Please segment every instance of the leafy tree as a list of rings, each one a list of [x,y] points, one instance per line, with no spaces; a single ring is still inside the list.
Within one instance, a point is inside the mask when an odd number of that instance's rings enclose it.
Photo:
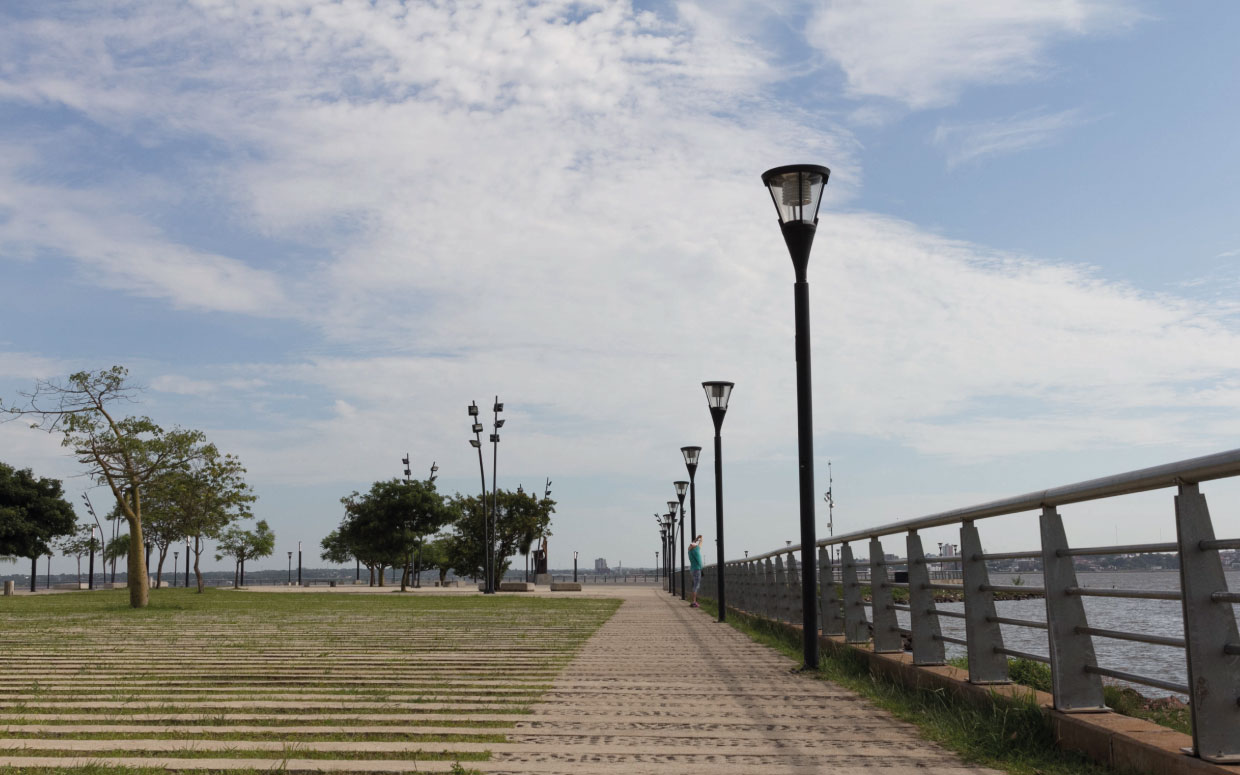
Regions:
[[[346,514],[334,540],[342,542],[351,555],[366,563],[368,567],[379,566],[379,580],[382,587],[382,568],[389,565],[403,567],[401,590],[406,591],[414,554],[419,545],[449,522],[452,515],[431,480],[410,480],[393,479],[375,482],[364,496],[356,491],[342,499]]]
[[[445,584],[447,575],[451,568],[451,556],[449,550],[449,537],[441,536],[424,542],[419,551],[421,568],[428,570],[437,570],[439,574],[439,581],[441,587]]]
[[[223,531],[219,537],[215,559],[218,561],[228,557],[235,561],[234,586],[244,586],[244,565],[246,560],[270,556],[274,550],[275,542],[275,535],[265,520],[258,520],[253,531],[245,530],[235,526]]]
[[[199,565],[200,557],[205,548],[205,539],[216,539],[228,525],[251,516],[250,505],[257,499],[244,479],[245,469],[237,458],[228,454],[221,454],[213,444],[203,443],[193,458],[181,465],[163,472],[148,482],[145,497],[148,519],[156,526],[154,542],[160,547],[159,575],[170,543],[185,538],[193,539],[189,547],[194,556],[194,570],[199,594],[204,591],[205,585]]]
[[[100,543],[94,534],[93,526],[88,524],[78,524],[75,532],[62,537],[55,545],[61,552],[63,556],[75,558],[77,563],[77,580],[80,587],[81,581],[81,561],[82,557],[100,549]]]
[[[32,564],[31,591],[36,590],[37,558],[51,552],[50,544],[56,538],[73,533],[77,524],[72,505],[63,498],[62,484],[59,480],[35,477],[30,469],[17,469],[0,462],[0,555],[29,558]]]
[[[166,430],[146,416],[119,417],[117,404],[134,401],[138,389],[127,381],[128,371],[119,365],[109,369],[73,373],[66,381],[38,380],[32,393],[22,393],[27,405],[2,409],[12,418],[25,417],[33,419],[33,427],[60,434],[62,446],[69,448],[96,481],[109,487],[129,526],[128,576],[131,607],[145,607],[149,601],[142,517],[142,491],[145,484],[163,471],[185,464],[201,451],[201,432],[182,429]]]
[[[497,579],[502,579],[509,566],[511,556],[530,545],[536,537],[551,535],[549,528],[556,501],[546,498],[539,498],[529,493],[500,490],[496,497],[496,535]],[[447,543],[450,567],[459,576],[483,577],[486,551],[485,527],[490,511],[490,495],[485,501],[479,496],[463,496],[458,494],[452,499],[451,506],[455,513],[454,530]]]

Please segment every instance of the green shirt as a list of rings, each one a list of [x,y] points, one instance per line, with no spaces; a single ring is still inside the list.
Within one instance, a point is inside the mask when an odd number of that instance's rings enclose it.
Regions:
[[[702,561],[700,549],[700,546],[695,546],[689,549],[688,554],[690,562],[691,570],[702,570]]]

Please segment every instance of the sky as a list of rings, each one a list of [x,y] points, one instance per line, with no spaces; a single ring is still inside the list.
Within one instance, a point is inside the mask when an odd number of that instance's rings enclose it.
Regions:
[[[401,473],[405,453],[419,475],[436,462],[442,492],[474,493],[479,486],[466,406],[504,401],[497,483],[540,492],[547,477],[556,502],[550,565],[568,568],[573,552],[625,567],[652,566],[659,541],[654,520],[685,475],[680,446],[705,447],[697,482],[698,531],[715,541],[712,430],[701,381],[736,382],[722,435],[726,554],[767,551],[799,538],[791,266],[760,173],[774,166],[807,162],[832,168],[810,263],[816,490],[833,489],[837,533],[1233,448],[1240,433],[1240,47],[1240,6],[1226,2],[912,0],[804,2],[448,2],[256,0],[11,1],[0,5],[0,396],[8,405],[38,380],[122,363],[145,390],[135,410],[165,425],[196,428],[242,461],[278,543],[272,569],[302,540],[309,554],[341,518],[340,497]],[[1061,508],[1074,544],[1172,540],[1172,491]],[[64,479],[70,499],[107,500],[50,436],[14,422],[0,425],[0,461]],[[1037,548],[1034,513],[983,522],[982,542],[997,552]],[[1240,483],[1205,484],[1220,535],[1240,535]],[[945,527],[922,534],[928,544],[956,539]],[[819,501],[818,535],[829,532],[826,506]]]

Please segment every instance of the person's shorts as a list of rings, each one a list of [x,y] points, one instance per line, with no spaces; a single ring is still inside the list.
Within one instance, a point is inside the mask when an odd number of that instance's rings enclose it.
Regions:
[[[700,590],[702,574],[702,570],[698,569],[692,571],[693,579],[693,590],[695,594]]]

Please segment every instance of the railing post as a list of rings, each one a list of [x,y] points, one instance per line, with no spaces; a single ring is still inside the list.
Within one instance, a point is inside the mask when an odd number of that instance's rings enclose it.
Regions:
[[[1091,636],[1078,631],[1088,626],[1081,597],[1067,593],[1068,588],[1077,586],[1073,557],[1065,554],[1068,545],[1061,518],[1053,506],[1044,506],[1040,520],[1049,647],[1052,670],[1052,683],[1055,708],[1064,712],[1104,710],[1105,704],[1100,675],[1086,671],[1086,667],[1097,665]]]
[[[1199,758],[1218,763],[1240,763],[1240,653],[1227,654],[1226,647],[1240,650],[1240,636],[1231,603],[1213,601],[1213,593],[1229,591],[1218,549],[1202,549],[1201,542],[1214,540],[1215,536],[1206,500],[1195,483],[1182,483],[1175,499],[1176,523],[1179,548],[1182,601],[1194,750]]]
[[[945,663],[945,643],[940,639],[941,631],[933,593],[929,588],[929,575],[925,560],[921,538],[916,531],[909,531],[907,538],[907,559],[909,592],[910,626],[912,633],[912,655],[914,665],[941,665]]]
[[[996,614],[993,592],[989,591],[989,578],[978,531],[972,521],[965,521],[961,528],[961,546],[968,666],[970,683],[989,684],[1010,683],[1007,658],[995,649],[1004,647],[1000,625],[994,621]]]
[[[795,623],[800,620],[801,609],[800,604],[801,590],[799,567],[794,554],[790,552],[788,556],[787,569],[787,583],[784,596],[784,620],[790,623]]]
[[[773,604],[775,583],[774,568],[770,558],[766,558],[761,562],[762,586],[760,605],[761,605],[761,614],[764,618],[773,619]]]
[[[834,570],[831,564],[831,548],[822,546],[819,551],[820,574],[820,624],[823,635],[841,635],[844,631],[843,617],[838,587],[834,578]]]
[[[771,618],[780,621],[784,621],[786,584],[787,580],[781,554],[774,557],[774,580],[772,600],[772,614]]]
[[[865,643],[869,641],[868,625],[863,605],[860,585],[857,575],[856,564],[849,543],[844,543],[841,547],[841,561],[843,569],[843,586],[845,630],[845,642],[850,643]]]
[[[869,542],[873,632],[873,650],[877,653],[903,652],[903,640],[899,629],[897,616],[893,604],[893,594],[889,582],[882,544],[878,538],[872,538]]]

